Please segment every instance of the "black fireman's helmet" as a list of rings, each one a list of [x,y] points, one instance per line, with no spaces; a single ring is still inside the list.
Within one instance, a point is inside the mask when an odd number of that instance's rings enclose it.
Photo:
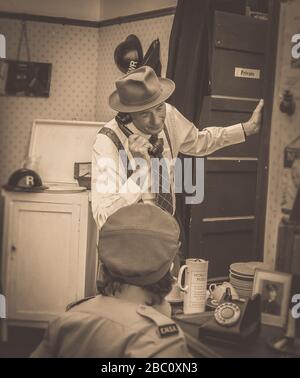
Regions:
[[[116,64],[120,71],[126,74],[132,70],[136,69],[136,68],[140,67],[143,59],[143,52],[141,43],[137,36],[132,34],[127,37],[125,41],[121,42],[116,48],[114,54],[114,59]]]
[[[43,185],[40,176],[34,171],[30,169],[25,168],[21,168],[12,173],[9,179],[7,184],[2,187],[8,191],[29,192],[39,192],[49,188]]]

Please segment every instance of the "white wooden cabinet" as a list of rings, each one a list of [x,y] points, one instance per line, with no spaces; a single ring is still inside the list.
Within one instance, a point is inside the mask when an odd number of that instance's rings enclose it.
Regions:
[[[97,260],[96,243],[96,226],[92,216],[88,192],[60,194],[52,193],[20,193],[3,191],[4,201],[4,219],[1,278],[7,302],[7,317],[9,323],[33,326],[44,326],[57,315],[65,310],[67,304],[87,296],[95,294],[95,285]]]

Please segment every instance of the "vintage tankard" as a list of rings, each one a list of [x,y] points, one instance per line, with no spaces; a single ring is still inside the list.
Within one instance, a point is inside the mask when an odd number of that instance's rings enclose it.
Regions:
[[[186,260],[186,264],[182,266],[179,271],[178,278],[178,285],[180,289],[184,292],[184,303],[183,308],[184,314],[200,313],[205,311],[206,301],[206,289],[207,283],[208,263],[209,262],[201,259],[191,258]],[[182,286],[182,276],[185,271],[185,287]]]

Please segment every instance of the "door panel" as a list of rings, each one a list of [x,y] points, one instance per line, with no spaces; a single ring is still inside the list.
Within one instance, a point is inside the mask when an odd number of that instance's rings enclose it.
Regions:
[[[241,51],[264,54],[266,46],[266,41],[263,37],[266,33],[266,23],[265,21],[252,18],[247,20],[250,22],[245,23],[245,16],[216,11],[215,16],[214,45],[219,48],[228,49],[233,49]]]
[[[230,50],[216,49],[214,52],[212,65],[211,94],[216,95],[221,95],[254,98],[260,98],[263,93],[263,79],[264,55],[247,53]],[[236,69],[243,69],[246,73],[250,71],[254,70],[257,75],[259,75],[259,79],[246,77],[238,77],[236,73]],[[220,70],[220,63],[222,67]]]
[[[253,243],[253,238],[254,216],[245,217],[209,218],[203,219],[192,216],[193,226],[202,232],[192,232],[192,242],[195,247],[194,251],[194,255],[209,260],[209,266],[208,277],[227,276],[229,272],[229,267],[231,263],[239,261],[248,261],[252,253]]]
[[[223,127],[248,121],[256,105],[257,101],[240,99],[233,99],[229,97],[220,97],[206,96],[204,99],[199,126],[200,129],[211,126]],[[259,149],[259,135],[254,135],[247,142],[226,147],[213,153],[211,156],[216,156],[257,157]]]
[[[266,45],[266,40],[267,22],[240,15],[222,12],[215,12],[214,27],[212,46],[211,68],[210,77],[211,95],[220,95],[253,98],[260,98],[263,93],[264,61],[264,56]]]
[[[78,238],[74,237],[78,234],[79,206],[63,204],[39,203],[29,203],[15,202],[13,206],[13,217],[12,221],[14,225],[10,247],[9,271],[8,278],[9,285],[8,306],[8,315],[10,319],[34,320],[47,321],[52,317],[65,310],[65,306],[76,299],[76,291],[78,255]]]
[[[217,232],[205,233],[202,239],[198,240],[198,253],[203,258],[209,261],[208,278],[229,275],[229,267],[231,263],[236,262],[249,261],[249,257],[252,253],[253,241],[253,233],[252,228],[248,230],[240,231],[233,230],[232,232]]]
[[[218,170],[214,171],[209,169],[207,163],[214,163],[214,161],[207,161],[205,169],[206,174],[205,179],[205,186],[204,199],[205,207],[201,204],[198,206],[202,207],[202,211],[199,209],[204,218],[211,217],[237,216],[254,215],[255,209],[256,171],[234,171]],[[242,163],[234,162],[238,165],[243,165]],[[227,165],[225,161],[223,165]],[[244,167],[240,167],[241,170]]]
[[[204,203],[192,206],[191,211],[189,247],[189,257],[200,257],[209,260],[209,277],[229,275],[229,266],[232,262],[247,261],[258,259],[254,250],[254,233],[256,204],[257,170],[260,157],[259,153],[260,135],[247,138],[246,142],[234,145],[218,150],[205,159]],[[262,93],[263,86],[264,48],[264,41],[266,29],[266,22],[258,22],[251,20],[246,16],[222,14],[216,12],[211,71],[211,96],[205,97],[198,127],[201,129],[212,126],[223,127],[247,121],[250,117]],[[241,77],[235,77],[235,67],[260,69],[260,79]],[[257,34],[261,36],[257,43]]]

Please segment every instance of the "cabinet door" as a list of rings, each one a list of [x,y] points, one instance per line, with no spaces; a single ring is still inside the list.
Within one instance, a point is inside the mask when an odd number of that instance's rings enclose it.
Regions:
[[[57,204],[32,202],[32,203],[13,201],[10,210],[10,227],[7,246],[7,285],[8,317],[12,319],[17,319],[39,321],[47,321],[64,311],[67,304],[77,299],[77,276],[79,245],[79,224],[80,206],[68,204]]]

